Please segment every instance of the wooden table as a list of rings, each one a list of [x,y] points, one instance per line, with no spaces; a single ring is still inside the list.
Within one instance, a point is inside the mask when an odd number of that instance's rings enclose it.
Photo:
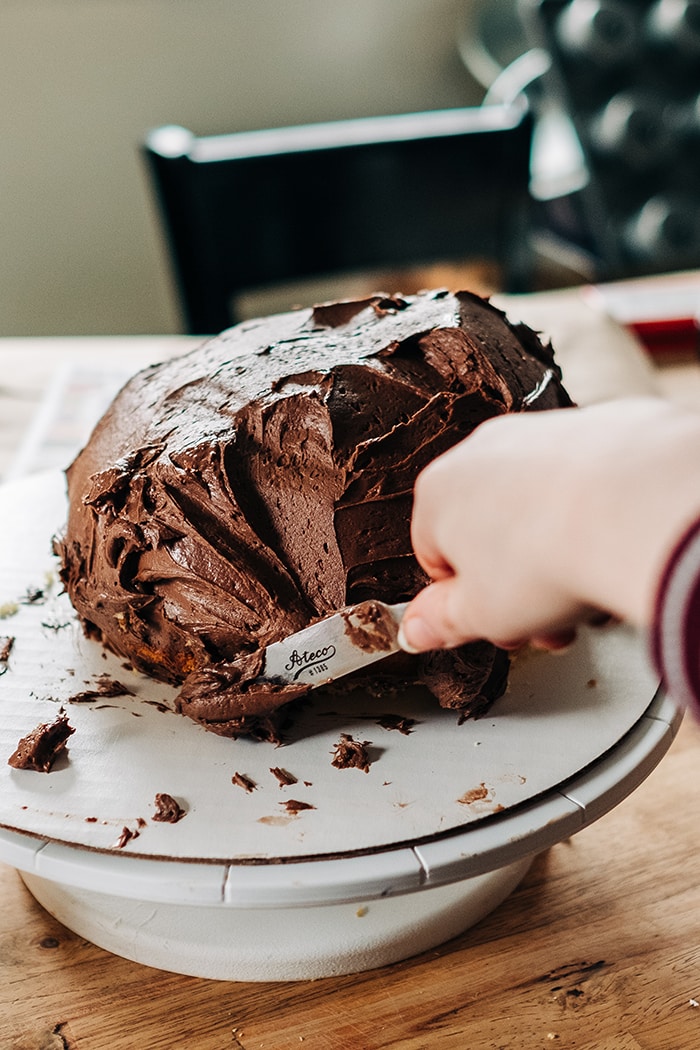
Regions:
[[[449,1050],[530,1050],[550,1047],[583,1050],[691,1050],[700,1046],[700,879],[695,867],[700,808],[700,727],[688,716],[668,755],[638,791],[598,822],[537,858],[524,882],[499,909],[466,934],[424,955],[369,973],[313,982],[264,984],[218,983],[151,970],[108,954],[65,929],[32,900],[15,871],[0,864],[0,1044],[10,1050],[171,1050],[177,1046],[206,1050],[293,1050],[421,1050],[434,1047]],[[86,360],[101,352],[138,364],[188,346],[193,340],[168,338],[157,340],[6,340],[0,344],[0,475],[10,467],[12,453],[53,368],[64,357]],[[653,374],[666,393],[700,408],[700,367],[692,360],[670,362]]]

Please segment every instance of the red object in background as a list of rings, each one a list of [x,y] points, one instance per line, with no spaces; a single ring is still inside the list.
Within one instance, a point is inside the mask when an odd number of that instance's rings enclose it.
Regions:
[[[686,317],[684,318],[667,318],[654,321],[631,322],[627,325],[640,339],[651,354],[660,354],[664,353],[698,351],[699,347],[700,331],[697,317]]]
[[[638,337],[650,354],[660,356],[665,354],[698,353],[700,349],[700,271],[626,280],[595,285],[586,290],[591,299],[598,303],[619,323],[629,329]]]

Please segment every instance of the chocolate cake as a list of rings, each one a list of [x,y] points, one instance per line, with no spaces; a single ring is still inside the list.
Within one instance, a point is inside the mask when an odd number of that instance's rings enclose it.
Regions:
[[[359,301],[335,303],[239,324],[185,356],[143,370],[123,388],[68,471],[69,516],[64,534],[56,540],[63,581],[87,633],[149,675],[180,685],[178,709],[219,734],[276,737],[280,710],[307,690],[262,680],[262,647],[349,603],[373,597],[393,603],[411,598],[427,582],[411,551],[409,525],[414,480],[427,463],[493,415],[570,405],[551,351],[526,325],[512,325],[498,309],[469,292],[439,292],[404,298],[379,295]],[[441,704],[477,716],[506,688],[508,655],[482,641],[453,650],[421,656],[396,655],[377,664],[357,682],[424,683]]]

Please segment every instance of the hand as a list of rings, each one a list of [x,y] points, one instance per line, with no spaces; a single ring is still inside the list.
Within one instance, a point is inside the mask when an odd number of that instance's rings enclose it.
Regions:
[[[511,414],[482,423],[472,435],[428,466],[417,479],[411,535],[416,557],[433,582],[412,601],[403,619],[400,642],[409,652],[452,647],[481,637],[508,649],[526,642],[553,649],[573,639],[578,624],[609,614],[642,626],[651,621],[657,582],[668,554],[686,527],[700,514],[700,416],[653,398],[629,398],[586,408]]]

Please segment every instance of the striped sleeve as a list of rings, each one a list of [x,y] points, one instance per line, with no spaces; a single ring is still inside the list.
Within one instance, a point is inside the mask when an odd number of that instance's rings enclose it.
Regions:
[[[700,713],[700,519],[697,519],[680,539],[667,562],[658,587],[651,633],[652,657],[667,690],[676,700],[692,706]]]

